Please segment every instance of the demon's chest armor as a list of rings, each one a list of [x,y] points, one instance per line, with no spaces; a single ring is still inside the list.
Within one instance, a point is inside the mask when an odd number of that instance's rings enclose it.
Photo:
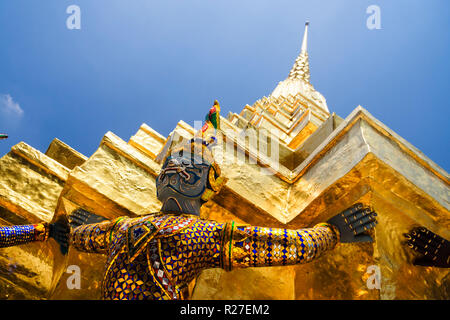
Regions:
[[[205,268],[219,267],[221,263],[221,239],[223,234],[224,224],[202,220],[195,216],[189,215],[173,215],[156,214],[138,218],[125,218],[119,221],[110,234],[108,256],[103,284],[103,298],[109,299],[186,299],[187,285]]]

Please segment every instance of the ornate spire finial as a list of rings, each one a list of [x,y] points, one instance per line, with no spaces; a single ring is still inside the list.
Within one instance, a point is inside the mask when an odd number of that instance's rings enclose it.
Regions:
[[[309,82],[310,77],[309,64],[309,60],[307,50],[307,41],[309,21],[306,21],[304,35],[300,54],[297,58],[289,74],[288,79],[302,79],[307,82]]]
[[[306,53],[307,51],[307,39],[308,31],[309,21],[306,21],[305,26],[304,36],[303,39],[302,43],[301,52],[302,52]]]

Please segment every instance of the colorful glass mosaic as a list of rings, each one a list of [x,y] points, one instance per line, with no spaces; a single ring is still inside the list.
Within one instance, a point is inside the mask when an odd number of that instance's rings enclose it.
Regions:
[[[7,247],[29,243],[35,241],[45,241],[48,237],[48,229],[46,225],[42,224],[38,224],[36,225],[26,225],[8,226],[0,227],[0,247]]]
[[[255,267],[296,264],[308,262],[319,256],[322,252],[334,248],[338,240],[337,235],[331,226],[323,225],[308,229],[292,230],[243,226],[237,226],[233,223],[225,224],[201,219],[193,215],[170,215],[158,213],[138,218],[123,217],[115,220],[77,227],[72,234],[72,243],[77,249],[88,252],[106,253],[108,257],[103,284],[103,298],[108,299],[155,299],[166,300],[186,298],[187,285],[203,270],[210,268],[224,268],[228,270],[235,268]]]

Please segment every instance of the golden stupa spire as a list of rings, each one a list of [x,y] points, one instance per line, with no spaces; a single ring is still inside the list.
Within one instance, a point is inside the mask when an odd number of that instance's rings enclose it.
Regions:
[[[301,51],[294,64],[289,74],[288,79],[302,79],[309,83],[310,76],[309,65],[309,60],[307,50],[307,43],[308,29],[309,23],[308,20],[305,24],[305,28]]]

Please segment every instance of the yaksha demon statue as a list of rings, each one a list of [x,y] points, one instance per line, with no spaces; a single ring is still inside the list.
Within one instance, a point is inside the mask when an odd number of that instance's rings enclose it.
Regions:
[[[73,226],[77,226],[71,234],[71,244],[77,249],[85,252],[107,254],[107,260],[102,287],[104,299],[187,299],[187,286],[202,270],[210,268],[221,268],[228,270],[239,268],[290,265],[310,262],[326,251],[332,250],[338,242],[359,242],[372,241],[371,237],[363,233],[376,225],[375,213],[359,204],[334,217],[326,223],[319,224],[312,228],[296,230],[279,229],[250,226],[240,226],[233,222],[223,223],[200,219],[200,206],[220,190],[225,182],[209,148],[214,138],[205,139],[206,133],[219,127],[219,106],[217,101],[207,116],[207,121],[200,134],[183,146],[171,150],[165,160],[156,181],[158,199],[163,203],[160,212],[136,218],[123,217],[110,221],[91,223],[97,216],[82,210],[75,211],[69,218]]]

